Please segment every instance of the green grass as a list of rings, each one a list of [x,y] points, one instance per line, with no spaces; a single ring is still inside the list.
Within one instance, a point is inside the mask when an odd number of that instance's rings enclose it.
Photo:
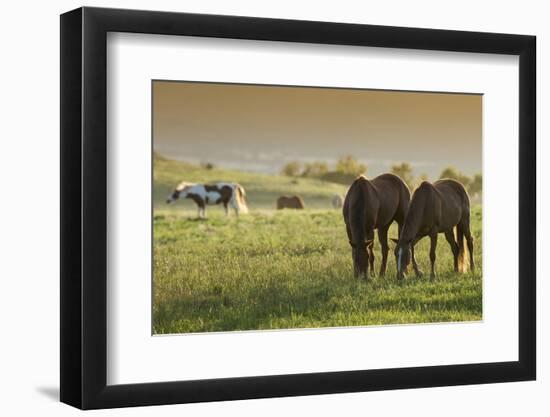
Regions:
[[[192,210],[196,215],[196,206],[192,201],[188,200],[178,203],[178,206],[171,207],[164,204],[166,198],[173,190],[177,184],[183,180],[190,182],[206,183],[225,182],[238,182],[245,188],[250,209],[267,209],[276,207],[275,202],[279,196],[297,194],[303,196],[307,208],[330,208],[332,198],[336,193],[344,195],[348,187],[342,185],[309,178],[294,178],[276,175],[271,175],[238,171],[214,169],[207,170],[197,166],[176,161],[155,158],[154,165],[154,188],[153,192],[154,208],[164,209],[168,208],[179,212],[182,207]],[[218,207],[210,206],[206,209],[212,212],[222,210]]]
[[[340,210],[330,209],[330,198],[341,186],[313,180],[298,179],[298,184],[288,184],[291,180],[285,177],[261,175],[229,171],[207,170],[171,161],[155,161],[154,278],[153,326],[155,334],[219,331],[350,326],[480,320],[482,316],[481,241],[481,207],[474,207],[471,226],[476,240],[475,257],[478,268],[474,274],[455,274],[452,270],[452,256],[446,240],[440,235],[437,254],[437,279],[429,280],[428,238],[421,241],[417,248],[417,260],[426,277],[418,279],[411,275],[401,283],[395,280],[395,259],[391,251],[386,278],[374,277],[367,282],[353,277],[351,255]],[[251,208],[251,214],[226,218],[221,207],[209,206],[207,210],[208,220],[195,220],[196,211],[192,204],[167,208],[161,204],[169,189],[182,179],[193,181],[231,180],[240,182],[246,188]],[[303,211],[274,211],[274,200],[280,193],[301,193],[309,208]],[[377,271],[381,259],[378,241],[375,246]],[[393,225],[389,236],[397,236]],[[287,185],[296,187],[291,191],[286,190]]]

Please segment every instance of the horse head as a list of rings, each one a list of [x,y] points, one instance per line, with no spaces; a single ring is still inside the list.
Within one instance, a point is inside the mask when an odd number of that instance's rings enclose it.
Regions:
[[[181,182],[168,197],[166,201],[167,205],[177,200],[181,197],[182,198],[186,197],[185,196],[186,189],[194,185],[186,182]]]
[[[368,255],[367,251],[373,244],[373,240],[371,239],[367,241],[355,243],[349,240],[350,245],[352,248],[352,256],[354,268],[354,276],[357,277],[363,275],[366,279],[368,275]]]
[[[405,277],[409,265],[411,261],[411,242],[404,242],[404,241],[392,238],[392,240],[396,245],[394,252],[396,258],[397,274],[397,278],[401,279]]]

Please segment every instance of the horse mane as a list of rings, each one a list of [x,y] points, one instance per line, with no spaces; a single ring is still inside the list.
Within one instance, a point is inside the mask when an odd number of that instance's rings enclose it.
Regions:
[[[176,186],[175,190],[180,192],[186,188],[190,186],[196,185],[195,184],[184,181],[182,181]]]

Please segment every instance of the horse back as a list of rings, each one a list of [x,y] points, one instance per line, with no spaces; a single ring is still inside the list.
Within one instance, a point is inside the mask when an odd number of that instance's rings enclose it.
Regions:
[[[470,204],[468,195],[463,185],[457,181],[452,179],[442,179],[434,182],[434,186],[441,200],[443,217],[442,222],[444,227],[454,226],[463,219],[465,215],[469,214],[470,210]]]
[[[407,186],[402,179],[395,175],[387,173],[374,178],[371,182],[376,189],[380,204],[378,216],[378,221],[379,225],[384,225],[389,223],[394,220],[400,222],[404,220],[408,209],[410,198],[410,192]]]
[[[343,211],[344,219],[347,225],[354,223],[354,226],[359,227],[357,223],[361,223],[363,228],[368,225],[375,226],[379,203],[376,191],[370,181],[363,176],[360,176],[353,182],[348,191],[344,200]]]

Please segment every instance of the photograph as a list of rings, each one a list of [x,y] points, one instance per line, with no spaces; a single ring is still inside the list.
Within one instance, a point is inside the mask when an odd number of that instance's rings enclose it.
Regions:
[[[15,230],[5,236],[21,238],[24,257],[14,264],[16,274],[36,264],[37,288],[29,294],[27,279],[7,280],[26,284],[10,292],[11,310],[29,317],[15,320],[17,346],[44,346],[30,370],[14,365],[7,381],[27,381],[8,404],[12,409],[62,407],[70,413],[128,407],[147,415],[154,405],[171,415],[183,410],[213,409],[212,414],[262,414],[269,400],[272,415],[315,409],[330,415],[346,410],[435,415],[453,401],[455,415],[490,413],[538,415],[546,396],[536,347],[549,337],[541,328],[537,288],[539,222],[537,207],[544,198],[537,147],[540,39],[547,31],[540,13],[505,10],[494,20],[494,9],[457,11],[432,18],[417,7],[334,7],[332,12],[293,3],[290,9],[258,12],[248,7],[156,10],[85,6],[64,10],[55,31],[41,30],[58,48],[56,64],[43,67],[57,82],[33,83],[33,87],[54,91],[60,106],[45,106],[33,119],[25,105],[15,131],[20,151],[7,154],[33,158],[29,166],[56,168],[59,194],[50,186],[36,189],[52,198],[51,211],[56,221],[44,221],[33,204],[8,205],[16,229],[37,222],[47,228],[59,225],[58,232],[30,226],[28,234]],[[59,129],[59,146],[51,146],[39,132],[49,125]],[[29,262],[29,242],[34,243],[45,262]],[[48,261],[56,268],[55,284],[43,279]],[[16,81],[12,108],[27,97]],[[41,310],[21,308],[22,293]],[[43,177],[37,177],[13,181],[15,189]],[[13,157],[12,172],[22,173],[21,158]],[[29,32],[29,46],[48,38]],[[59,237],[58,257],[52,251],[51,238]],[[19,53],[27,67],[37,72],[27,55]],[[13,50],[44,51],[48,48],[22,48],[16,42]],[[37,28],[52,23],[41,14]],[[457,394],[473,399],[455,402]]]
[[[189,333],[327,328],[360,326],[483,321],[482,246],[482,94],[199,82],[180,80],[152,80],[152,96],[153,318],[152,333],[158,335]]]

